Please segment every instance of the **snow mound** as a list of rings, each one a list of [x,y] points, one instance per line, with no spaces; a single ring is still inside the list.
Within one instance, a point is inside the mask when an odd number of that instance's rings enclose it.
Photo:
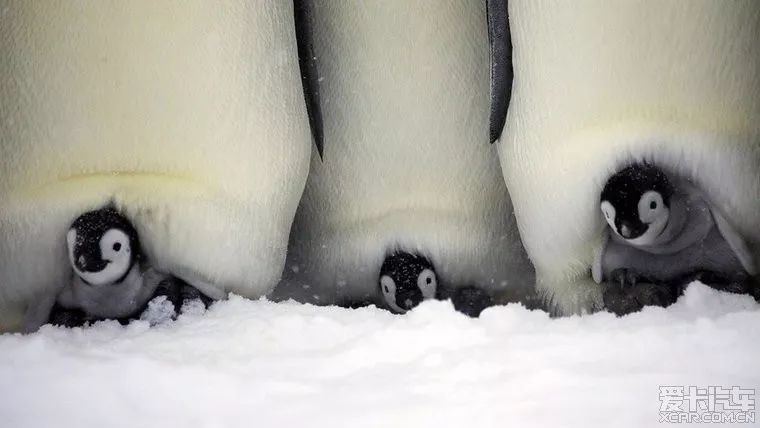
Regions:
[[[406,427],[545,426],[593,427],[658,425],[659,385],[738,385],[752,389],[760,385],[760,306],[749,297],[722,293],[694,283],[677,303],[668,309],[652,308],[620,319],[606,313],[558,319],[515,305],[487,309],[478,320],[454,312],[449,302],[430,301],[401,317],[372,307],[354,310],[232,298],[208,309],[188,312],[174,321],[150,327],[148,321],[137,321],[127,326],[105,321],[85,329],[43,328],[36,335],[0,335],[0,414],[6,427],[103,427],[400,426]]]

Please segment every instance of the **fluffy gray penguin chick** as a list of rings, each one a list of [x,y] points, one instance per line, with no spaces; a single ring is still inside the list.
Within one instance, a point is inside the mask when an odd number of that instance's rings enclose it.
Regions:
[[[397,313],[403,313],[420,304],[423,300],[435,298],[437,294],[438,282],[434,267],[428,259],[422,256],[399,251],[394,253],[386,258],[381,268],[379,283],[385,302],[391,310]]]
[[[113,208],[105,208],[85,213],[75,220],[67,234],[67,245],[69,260],[74,273],[71,284],[63,288],[57,299],[57,303],[64,308],[80,309],[90,316],[105,318],[120,318],[132,315],[142,308],[152,296],[160,281],[168,277],[150,268],[144,261],[137,232],[129,221]]]
[[[48,321],[69,326],[80,325],[88,320],[105,319],[122,319],[136,315],[144,308],[160,284],[171,277],[156,271],[148,266],[142,253],[137,232],[130,222],[113,208],[108,207],[84,213],[73,222],[66,235],[67,251],[72,270],[71,282],[64,285],[57,294],[43,298],[30,307],[25,324],[25,331],[33,331]]]
[[[753,292],[753,277],[757,272],[750,250],[740,235],[710,202],[703,191],[687,180],[667,175],[662,169],[647,163],[636,163],[621,170],[609,179],[601,194],[601,210],[609,227],[606,242],[596,256],[592,270],[594,281],[611,283],[604,295],[605,305],[615,313],[622,314],[638,310],[645,305],[667,306],[675,301],[685,285],[694,280],[701,280],[711,286],[737,292]]]

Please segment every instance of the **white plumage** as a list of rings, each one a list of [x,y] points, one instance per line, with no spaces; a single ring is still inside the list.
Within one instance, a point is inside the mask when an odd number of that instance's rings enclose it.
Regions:
[[[130,1],[0,2],[0,140],[0,330],[15,328],[25,305],[35,297],[60,287],[69,276],[65,235],[72,220],[82,213],[112,203],[135,225],[149,260],[157,269],[177,275],[212,297],[221,297],[230,291],[254,298],[268,292],[280,277],[290,225],[307,176],[310,139],[297,60],[292,4],[281,1],[161,1],[136,0]]]
[[[631,161],[645,159],[694,181],[724,218],[748,242],[756,261],[760,253],[760,91],[760,1],[719,2],[708,0],[650,2],[643,0],[585,0],[569,2],[555,1],[516,0],[509,3],[515,77],[508,119],[499,145],[503,172],[513,200],[523,241],[537,271],[537,284],[560,313],[568,314],[599,308],[601,288],[591,280],[590,266],[601,241],[604,222],[598,208],[600,192],[608,177]]]
[[[500,173],[495,148],[488,143],[488,45],[485,6],[482,1],[422,0],[398,2],[333,0],[315,3],[313,24],[325,131],[324,161],[313,156],[310,175],[293,230],[281,296],[297,295],[321,303],[352,303],[382,299],[379,288],[379,269],[388,252],[398,249],[425,256],[434,264],[439,279],[448,286],[471,285],[512,292],[532,282],[532,271],[519,241],[508,196]]]

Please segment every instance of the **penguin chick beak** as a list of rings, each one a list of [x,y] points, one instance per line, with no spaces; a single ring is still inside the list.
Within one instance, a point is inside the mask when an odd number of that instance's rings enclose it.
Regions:
[[[80,256],[76,258],[76,262],[75,263],[78,270],[83,271],[87,271],[87,265],[88,265],[86,257],[84,255],[80,255]]]
[[[402,293],[396,300],[399,307],[406,310],[410,310],[417,306],[421,303],[423,299],[421,294],[412,292]]]
[[[80,272],[98,272],[104,269],[108,262],[100,259],[96,259],[88,256],[84,254],[80,254],[75,260],[75,264],[77,268]]]
[[[645,224],[635,225],[629,222],[622,221],[618,229],[620,235],[625,239],[629,240],[637,238],[645,233],[648,227],[649,226]]]

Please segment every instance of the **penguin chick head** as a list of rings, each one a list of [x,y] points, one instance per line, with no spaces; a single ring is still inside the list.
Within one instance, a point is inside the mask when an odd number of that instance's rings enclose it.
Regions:
[[[404,252],[396,252],[386,258],[381,268],[380,275],[380,287],[386,303],[394,312],[403,313],[415,307],[425,299],[435,298],[437,288],[437,277],[432,263],[425,257]]]
[[[601,194],[601,209],[606,221],[615,233],[632,245],[639,246],[651,245],[667,226],[670,215],[670,200],[674,192],[666,174],[655,166],[645,163],[638,163],[627,167],[613,175],[607,182]]]
[[[111,207],[84,213],[73,222],[67,234],[67,244],[69,260],[74,271],[83,281],[91,285],[104,285],[120,282],[128,274],[132,267],[140,258],[140,247],[137,232],[127,219]]]

